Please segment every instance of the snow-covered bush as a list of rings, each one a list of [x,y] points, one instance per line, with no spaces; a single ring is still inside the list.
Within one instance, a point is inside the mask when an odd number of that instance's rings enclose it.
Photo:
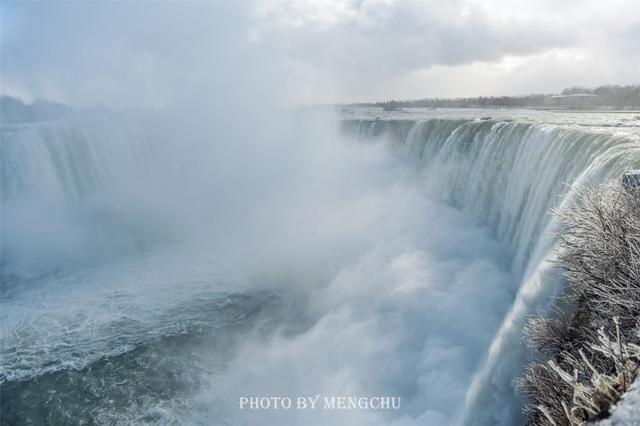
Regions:
[[[567,279],[567,292],[550,316],[531,319],[526,331],[530,344],[539,352],[539,359],[528,366],[520,382],[520,388],[527,398],[527,410],[530,425],[578,425],[592,419],[607,417],[610,408],[628,388],[636,376],[640,360],[638,321],[640,314],[640,190],[627,190],[618,183],[609,183],[600,187],[584,189],[578,196],[573,208],[558,214],[561,222],[558,233],[561,243],[560,266]]]

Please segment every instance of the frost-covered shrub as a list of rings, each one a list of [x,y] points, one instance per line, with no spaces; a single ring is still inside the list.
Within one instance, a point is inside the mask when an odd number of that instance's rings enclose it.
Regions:
[[[526,331],[530,344],[539,352],[539,359],[528,366],[520,382],[520,388],[528,400],[526,408],[530,425],[577,425],[591,419],[606,417],[612,404],[616,402],[635,378],[640,362],[640,340],[637,327],[640,314],[640,190],[628,191],[617,183],[610,183],[600,187],[585,189],[578,196],[574,207],[558,214],[561,224],[558,234],[561,242],[560,266],[567,279],[568,287],[563,299],[557,303],[565,309],[558,308],[548,316],[531,319]]]

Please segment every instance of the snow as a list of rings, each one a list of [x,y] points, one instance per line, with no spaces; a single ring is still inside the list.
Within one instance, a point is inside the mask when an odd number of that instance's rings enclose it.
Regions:
[[[596,426],[640,426],[640,380],[636,379],[629,390],[612,410],[612,413],[610,417],[593,424]]]

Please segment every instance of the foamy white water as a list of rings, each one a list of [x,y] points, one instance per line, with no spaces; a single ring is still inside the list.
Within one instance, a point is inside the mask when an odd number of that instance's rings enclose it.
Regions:
[[[292,129],[262,124],[249,133],[216,129],[202,136],[151,118],[96,118],[13,126],[2,129],[3,267],[1,386],[13,395],[4,411],[8,421],[29,414],[45,403],[54,419],[92,418],[99,423],[116,422],[254,424],[519,424],[521,403],[513,384],[528,356],[520,334],[527,316],[547,308],[562,286],[551,267],[554,246],[550,208],[570,208],[571,193],[581,185],[619,176],[624,169],[640,166],[639,119],[631,114],[563,114],[487,111],[419,111],[406,114],[359,110],[335,120],[304,120]],[[322,395],[392,395],[402,397],[401,409],[388,411],[238,410],[238,398],[244,395],[291,396]],[[80,404],[78,395],[93,395]]]

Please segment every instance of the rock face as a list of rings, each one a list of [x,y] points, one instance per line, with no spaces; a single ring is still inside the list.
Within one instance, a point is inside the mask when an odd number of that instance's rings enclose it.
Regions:
[[[640,191],[640,170],[629,170],[624,173],[622,179],[622,184],[627,190],[632,191]]]

